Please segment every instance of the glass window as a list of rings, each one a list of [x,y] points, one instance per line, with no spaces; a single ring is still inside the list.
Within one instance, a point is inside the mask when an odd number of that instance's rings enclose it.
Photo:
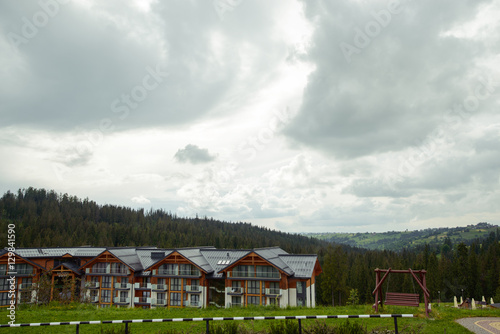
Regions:
[[[0,278],[0,289],[1,291],[5,291],[10,290],[10,281],[9,283],[8,278]]]
[[[242,298],[241,296],[232,296],[231,301],[231,306],[242,306],[241,302]]]
[[[191,294],[190,299],[190,304],[191,306],[195,306],[196,307],[201,305],[199,305],[200,303],[200,295],[198,294]]]
[[[109,290],[102,290],[101,301],[101,303],[110,303],[111,301],[111,291]]]
[[[92,272],[95,273],[106,273],[107,266],[108,264],[104,262],[100,262],[102,263],[95,263],[92,267]]]
[[[173,278],[175,279],[171,279],[171,284],[170,289],[174,291],[182,291],[183,279],[177,278]]]
[[[280,292],[279,282],[271,282],[269,283],[270,289],[270,294],[279,294]]]
[[[111,276],[103,276],[102,279],[102,288],[111,288]]]
[[[256,296],[249,296],[247,297],[248,299],[248,304],[251,305],[260,305],[260,297]]]
[[[181,293],[170,293],[170,305],[173,306],[181,306]]]
[[[4,293],[0,293],[0,305],[4,306],[5,305],[10,305],[10,302],[11,300],[8,295],[10,294],[7,292],[2,292]]]
[[[275,268],[271,266],[256,266],[257,272],[257,277],[275,278],[279,278],[279,271]]]
[[[253,266],[243,265],[239,265],[235,267],[234,268],[232,272],[233,276],[234,277],[254,277],[254,268]]]
[[[260,282],[258,281],[248,281],[248,289],[247,293],[250,294],[259,294],[260,290]]]

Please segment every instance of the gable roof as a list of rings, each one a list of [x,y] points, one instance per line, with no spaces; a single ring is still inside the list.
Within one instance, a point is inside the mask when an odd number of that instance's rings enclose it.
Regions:
[[[172,249],[162,249],[154,247],[80,247],[58,248],[17,248],[15,254],[40,268],[45,269],[41,266],[30,261],[29,258],[52,257],[61,258],[70,256],[92,258],[78,268],[68,261],[61,264],[69,269],[77,272],[95,261],[106,251],[134,271],[136,275],[145,275],[147,270],[159,262],[169,257],[172,253],[176,252],[208,275],[209,278],[223,278],[225,270],[235,265],[241,260],[253,253],[287,275],[299,278],[309,278],[315,273],[321,272],[321,267],[317,270],[319,265],[317,255],[299,255],[289,254],[279,247],[271,247],[252,249],[217,249],[212,246],[196,247]],[[8,252],[3,248],[0,252],[0,257]]]

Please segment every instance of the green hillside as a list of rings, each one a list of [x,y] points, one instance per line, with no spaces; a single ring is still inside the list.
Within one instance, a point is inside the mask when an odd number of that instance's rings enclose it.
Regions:
[[[326,241],[374,250],[391,250],[396,251],[405,248],[415,248],[426,244],[433,245],[442,245],[445,239],[449,238],[453,244],[463,242],[468,245],[477,239],[486,238],[492,232],[497,233],[498,226],[483,222],[476,225],[470,225],[466,227],[442,228],[437,228],[414,231],[409,231],[373,233],[304,233],[304,235]]]

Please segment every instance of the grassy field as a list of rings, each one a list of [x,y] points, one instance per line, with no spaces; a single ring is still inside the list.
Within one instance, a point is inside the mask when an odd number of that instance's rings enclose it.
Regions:
[[[283,309],[266,307],[252,307],[237,309],[146,309],[97,309],[93,306],[87,305],[72,305],[67,306],[26,307],[16,310],[16,323],[58,322],[63,321],[151,319],[164,318],[223,317],[264,316],[275,316],[365,314],[370,314],[374,313],[369,305],[342,307],[292,308]],[[458,318],[483,316],[488,317],[500,317],[500,310],[496,309],[460,310],[453,308],[449,305],[441,304],[441,306],[433,305],[433,310],[429,319],[425,318],[423,307],[415,308],[386,306],[383,313],[406,314],[415,314],[417,318],[398,318],[398,326],[401,333],[471,333],[453,321]],[[162,323],[129,324],[130,333],[204,333],[206,324],[202,322]],[[76,333],[76,326],[46,326],[40,327],[0,328],[0,332],[11,333]],[[264,333],[280,324],[283,320],[261,320],[257,321],[239,321],[240,332],[249,333]],[[394,330],[394,319],[350,319],[349,322],[360,324],[370,332],[376,330],[380,333],[389,333],[385,330]],[[124,325],[82,325],[79,333],[119,333]],[[303,329],[308,329],[318,325],[318,320],[302,320]],[[3,309],[0,313],[0,323],[4,324],[8,322],[7,312]],[[324,321],[329,325],[339,325],[347,320],[330,319]],[[233,322],[232,321],[214,322],[216,328]]]

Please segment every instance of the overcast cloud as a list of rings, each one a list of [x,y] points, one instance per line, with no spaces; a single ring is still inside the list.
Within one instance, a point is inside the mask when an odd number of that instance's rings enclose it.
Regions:
[[[30,1],[5,0],[0,2],[0,192],[34,186],[117,205],[160,208],[186,216],[203,215],[229,221],[243,221],[291,232],[380,231],[474,224],[483,221],[500,224],[500,113],[500,3],[494,0],[472,1],[377,1],[262,1],[48,0]]]

